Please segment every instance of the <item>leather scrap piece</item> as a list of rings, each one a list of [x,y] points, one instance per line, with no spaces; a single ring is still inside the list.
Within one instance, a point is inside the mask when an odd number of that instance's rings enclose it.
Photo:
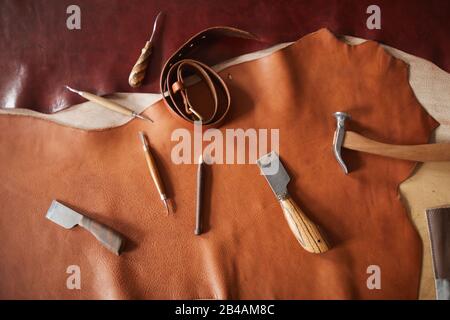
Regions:
[[[417,299],[421,260],[421,241],[397,195],[398,184],[410,175],[414,163],[349,152],[347,161],[356,169],[350,176],[343,175],[331,153],[331,143],[335,125],[332,113],[337,110],[349,111],[354,117],[349,129],[395,143],[409,144],[426,143],[437,124],[418,103],[408,83],[408,68],[405,63],[392,57],[376,43],[369,42],[353,47],[340,42],[327,29],[322,29],[267,57],[224,69],[220,74],[229,87],[233,103],[221,132],[234,128],[264,128],[280,130],[280,156],[294,178],[290,187],[292,196],[310,217],[323,227],[335,247],[323,256],[311,255],[300,248],[288,228],[281,211],[255,164],[211,166],[213,179],[206,189],[211,191],[204,236],[200,239],[193,235],[194,189],[196,165],[176,165],[170,161],[172,131],[178,128],[192,129],[172,116],[161,100],[145,112],[160,125],[150,126],[135,120],[114,129],[92,132],[64,127],[41,119],[5,115],[0,118],[0,166],[9,168],[0,172],[0,200],[3,206],[0,216],[1,265],[0,274],[0,298],[201,298],[386,299]],[[51,199],[56,198],[106,223],[129,239],[131,244],[117,260],[106,254],[86,235],[75,230],[68,235],[46,222],[43,216]],[[162,165],[161,174],[178,207],[175,216],[166,218],[157,194],[148,182],[140,145],[134,137],[140,129],[147,133]],[[67,265],[79,264],[82,275],[83,290],[66,290]],[[370,290],[367,286],[367,267],[378,265],[381,271],[381,290]],[[203,95],[202,86],[198,86],[197,95],[198,100]]]
[[[70,30],[66,28],[67,8],[73,3],[57,0],[36,1],[32,0],[13,1],[5,0],[1,3],[0,22],[0,82],[0,107],[11,108],[27,108],[46,113],[52,113],[84,101],[79,97],[72,95],[62,88],[67,84],[100,95],[115,92],[158,92],[158,80],[164,61],[191,35],[213,25],[229,25],[250,31],[259,36],[265,43],[242,41],[227,41],[213,51],[205,52],[208,64],[212,65],[226,58],[266,47],[272,44],[295,40],[322,27],[327,27],[339,34],[347,34],[378,41],[432,61],[448,71],[450,70],[450,44],[448,40],[450,3],[442,0],[419,1],[399,0],[395,1],[379,0],[375,3],[381,8],[381,30],[370,30],[366,27],[367,9],[374,2],[370,0],[330,0],[308,1],[288,0],[277,2],[270,0],[211,1],[199,0],[193,5],[190,1],[168,0],[127,0],[109,0],[107,4],[102,0],[76,0],[81,12],[81,30]],[[154,17],[160,10],[166,13],[157,38],[144,85],[139,89],[132,89],[127,82],[128,76],[142,47],[149,38]]]

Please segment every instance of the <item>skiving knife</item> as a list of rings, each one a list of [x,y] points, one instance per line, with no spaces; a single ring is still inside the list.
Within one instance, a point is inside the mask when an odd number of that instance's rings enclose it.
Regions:
[[[122,244],[122,237],[116,232],[108,227],[93,220],[71,209],[55,200],[54,199],[46,215],[46,218],[67,229],[71,229],[77,225],[79,225],[90,232],[93,235],[108,249],[117,255],[119,255]]]
[[[277,153],[273,151],[258,159],[257,163],[280,203],[285,217],[292,232],[302,247],[309,252],[316,253],[322,253],[329,250],[329,246],[323,234],[317,225],[314,224],[302,211],[289,194],[287,190],[287,186],[290,180],[289,176],[282,164]]]

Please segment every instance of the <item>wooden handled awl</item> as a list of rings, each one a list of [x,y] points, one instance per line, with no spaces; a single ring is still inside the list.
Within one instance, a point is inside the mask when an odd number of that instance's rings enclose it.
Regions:
[[[323,253],[330,249],[325,237],[319,227],[310,220],[290,196],[287,190],[287,185],[290,179],[277,154],[273,151],[268,154],[260,158],[257,163],[280,203],[285,217],[292,232],[302,247],[306,250],[312,253]]]
[[[120,113],[124,115],[139,119],[148,121],[153,122],[153,120],[147,117],[145,117],[126,107],[114,102],[102,97],[95,95],[91,93],[74,89],[66,85],[65,87],[72,92],[76,93],[81,96],[88,100],[96,103],[103,107],[115,112]]]
[[[153,30],[150,38],[145,44],[144,48],[141,49],[141,52],[139,57],[132,69],[132,70],[129,76],[129,85],[132,87],[140,87],[145,77],[146,71],[148,67],[150,57],[152,53],[154,36],[155,34],[157,25],[162,12],[159,12],[156,18],[153,26]]]
[[[109,250],[117,255],[119,255],[121,251],[123,241],[121,235],[105,225],[98,222],[71,209],[55,200],[54,199],[45,217],[66,229],[70,229],[78,225],[79,225],[88,231],[104,246]]]

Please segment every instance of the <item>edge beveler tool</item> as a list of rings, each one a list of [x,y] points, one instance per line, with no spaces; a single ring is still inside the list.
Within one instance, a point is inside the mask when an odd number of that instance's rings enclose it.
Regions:
[[[388,157],[399,159],[419,162],[446,161],[450,161],[450,143],[440,143],[413,145],[398,145],[382,143],[365,137],[355,132],[345,130],[345,123],[346,119],[351,119],[350,115],[344,112],[336,112],[334,115],[337,121],[337,126],[333,140],[333,150],[335,157],[345,174],[348,174],[348,169],[342,157],[342,148]]]
[[[288,193],[287,188],[290,178],[282,164],[277,153],[273,151],[257,160],[257,163],[270,186],[281,205],[284,215],[292,232],[302,247],[309,252],[314,253],[322,253],[329,250],[329,246],[323,234],[317,225],[312,222],[303,212]]]

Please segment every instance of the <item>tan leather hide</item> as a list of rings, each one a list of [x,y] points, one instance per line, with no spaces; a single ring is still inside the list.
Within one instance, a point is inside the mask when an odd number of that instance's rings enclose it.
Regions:
[[[405,63],[390,56],[377,43],[369,42],[353,47],[340,42],[328,30],[322,29],[267,57],[227,68],[220,73],[231,90],[232,106],[222,131],[228,128],[280,128],[280,155],[292,178],[289,191],[307,214],[324,229],[334,247],[324,255],[312,255],[301,248],[290,231],[275,197],[255,165],[214,165],[208,169],[206,233],[200,237],[194,236],[195,183],[196,165],[174,165],[169,158],[174,143],[170,141],[171,133],[182,123],[168,112],[161,101],[145,112],[156,121],[153,125],[134,120],[121,127],[97,132],[68,128],[41,119],[5,115],[0,118],[0,201],[2,205],[0,217],[0,298],[207,298],[410,299],[417,299],[421,262],[421,242],[400,201],[397,192],[398,184],[411,174],[414,163],[346,151],[344,156],[353,173],[344,176],[330,151],[335,124],[333,111],[348,111],[354,118],[348,127],[372,138],[391,143],[425,143],[437,123],[426,114],[417,101],[408,83],[408,68]],[[43,218],[52,199],[57,199],[122,233],[128,240],[126,251],[118,258],[100,246],[91,235],[80,228],[65,230]],[[139,129],[147,132],[168,189],[176,204],[177,211],[167,218],[154,186],[150,181],[137,135]],[[68,265],[79,265],[81,272],[81,290],[66,289],[67,270]],[[371,264],[381,267],[381,290],[367,289],[367,269]],[[202,86],[193,89],[201,99]]]

